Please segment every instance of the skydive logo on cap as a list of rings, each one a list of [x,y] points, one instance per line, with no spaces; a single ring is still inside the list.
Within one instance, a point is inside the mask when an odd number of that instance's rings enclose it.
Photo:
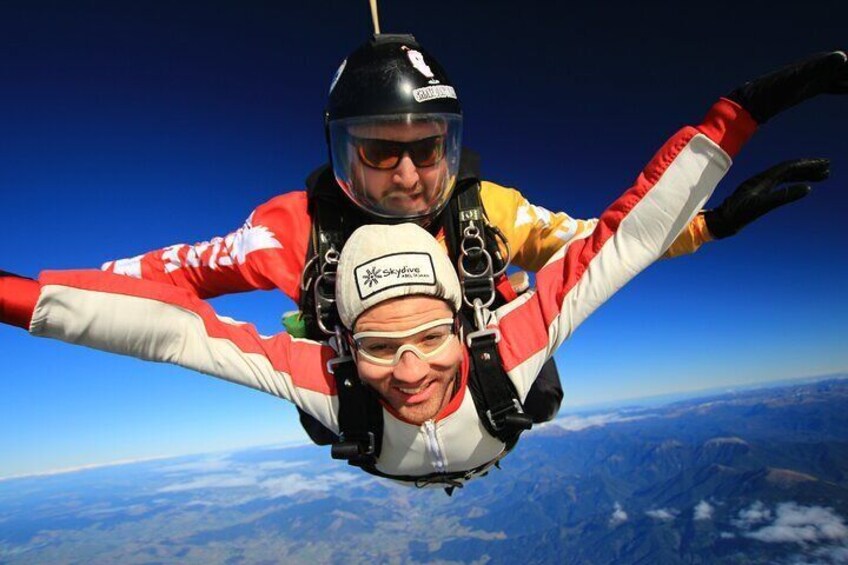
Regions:
[[[429,254],[416,252],[390,254],[376,258],[356,267],[354,273],[359,297],[363,300],[388,289],[404,286],[436,286],[435,267]]]

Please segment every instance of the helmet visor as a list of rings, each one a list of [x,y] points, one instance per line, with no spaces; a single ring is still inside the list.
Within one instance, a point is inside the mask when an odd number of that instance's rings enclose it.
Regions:
[[[329,126],[330,142],[334,173],[339,185],[351,200],[368,213],[381,218],[396,219],[412,219],[433,216],[442,209],[450,196],[458,173],[461,142],[461,116],[454,114],[411,114],[402,115],[357,117],[332,121]]]

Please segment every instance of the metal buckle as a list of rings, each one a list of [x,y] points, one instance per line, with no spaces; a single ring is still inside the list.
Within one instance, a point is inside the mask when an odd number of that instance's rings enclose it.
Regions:
[[[476,339],[487,336],[493,335],[497,344],[501,338],[500,330],[496,327],[487,329],[484,318],[484,312],[485,306],[479,298],[474,300],[473,306],[474,310],[474,317],[476,330],[468,333],[466,336],[466,342],[469,347],[472,347],[472,342]]]
[[[332,348],[337,354],[337,356],[327,361],[326,367],[329,374],[334,374],[334,366],[353,360],[347,341],[344,338],[343,329],[337,324],[334,332],[330,332],[332,336],[329,341]],[[352,387],[352,383],[347,385]]]
[[[484,308],[493,304],[496,296],[496,289],[493,278],[489,278],[482,280],[476,280],[463,278],[461,284],[463,295],[463,301],[468,306],[473,306],[473,302],[477,300],[482,300],[485,296]]]
[[[460,256],[457,263],[463,292],[463,300],[466,305],[473,306],[478,300],[482,302],[484,307],[490,306],[496,298],[493,269],[493,264],[491,256],[485,248],[485,243],[477,226],[472,224],[464,228],[460,245]],[[472,292],[478,296],[471,296]],[[478,264],[482,259],[482,265]],[[485,300],[479,296],[485,296]],[[471,264],[472,260],[475,264]]]
[[[479,330],[468,333],[466,337],[466,344],[471,348],[473,340],[490,335],[494,335],[496,344],[502,339],[498,328],[493,328],[491,329]]]
[[[328,335],[334,335],[334,331],[327,327],[324,322],[325,314],[325,308],[329,308],[335,301],[335,298],[329,298],[319,289],[325,277],[324,273],[317,278],[313,291],[316,314],[316,323],[321,331]]]
[[[326,367],[328,373],[334,375],[335,371],[334,368],[335,366],[349,361],[353,361],[352,356],[348,355],[346,356],[341,356],[333,358],[327,361]]]

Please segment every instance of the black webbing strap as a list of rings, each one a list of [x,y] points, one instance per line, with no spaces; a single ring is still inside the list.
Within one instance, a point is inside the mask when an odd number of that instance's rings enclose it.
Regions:
[[[380,453],[382,440],[382,408],[379,403],[375,392],[363,384],[356,372],[355,364],[351,360],[334,366],[334,376],[336,380],[339,409],[339,441],[332,444],[331,455],[334,459],[345,459],[351,465],[368,468],[375,465]]]
[[[489,433],[512,448],[520,433],[532,427],[532,418],[525,412],[513,385],[503,367],[497,347],[498,331],[483,329],[482,309],[498,304],[498,297],[494,281],[497,275],[503,276],[508,258],[503,257],[497,243],[493,227],[489,225],[481,199],[479,181],[475,178],[468,178],[459,186],[451,205],[450,215],[443,220],[449,252],[457,267],[464,294],[462,315],[471,362],[469,386],[480,418]],[[468,234],[474,234],[473,241],[469,239]],[[454,226],[447,225],[452,219]]]
[[[466,307],[478,299],[487,307],[493,305],[496,295],[494,272],[497,270],[493,262],[501,255],[493,256],[490,251],[488,243],[492,238],[488,237],[486,220],[479,193],[479,183],[460,192],[457,197],[458,215],[459,255],[457,266]],[[470,233],[477,234],[472,239],[468,237]]]
[[[512,383],[504,370],[497,348],[496,334],[488,334],[471,339],[469,345],[470,351],[469,356],[471,360],[469,376],[469,386],[482,423],[489,433],[503,442],[511,449],[520,433],[532,427],[532,418],[525,413]]]
[[[478,297],[484,305],[494,307],[500,306],[503,302],[496,290],[496,283],[504,276],[508,257],[504,257],[498,243],[498,239],[506,243],[505,237],[497,228],[489,223],[481,199],[479,181],[475,178],[466,178],[459,184],[442,220],[448,251],[458,270],[466,300],[463,307],[469,317],[474,317],[470,305]],[[481,249],[488,253],[463,253],[463,240],[469,231],[479,234]],[[495,278],[483,276],[490,266]],[[463,276],[464,273],[481,276]],[[474,251],[469,248],[464,251]]]
[[[312,339],[324,340],[334,336],[339,357],[330,361],[328,365],[335,378],[339,407],[339,434],[330,441],[317,441],[333,434],[311,416],[300,410],[300,420],[312,439],[321,444],[332,443],[331,454],[333,458],[347,460],[352,465],[363,467],[374,466],[381,450],[383,425],[382,410],[376,394],[361,382],[340,330],[341,324],[335,302],[335,265],[327,261],[338,256],[348,236],[360,222],[360,217],[344,200],[329,167],[324,166],[311,174],[307,180],[309,195],[309,210],[312,222],[312,234],[307,259],[307,270],[301,290],[301,309],[306,323],[307,335]]]

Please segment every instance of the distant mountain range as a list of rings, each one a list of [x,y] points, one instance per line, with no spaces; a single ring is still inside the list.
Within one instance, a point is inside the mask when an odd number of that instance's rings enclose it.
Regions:
[[[331,460],[324,448],[306,447],[258,449],[113,466],[57,475],[0,481],[0,563],[273,563],[284,562],[507,563],[848,563],[848,380],[830,380],[685,400],[651,408],[633,408],[566,416],[527,435],[499,469],[448,496],[439,490],[414,490],[375,479]]]

